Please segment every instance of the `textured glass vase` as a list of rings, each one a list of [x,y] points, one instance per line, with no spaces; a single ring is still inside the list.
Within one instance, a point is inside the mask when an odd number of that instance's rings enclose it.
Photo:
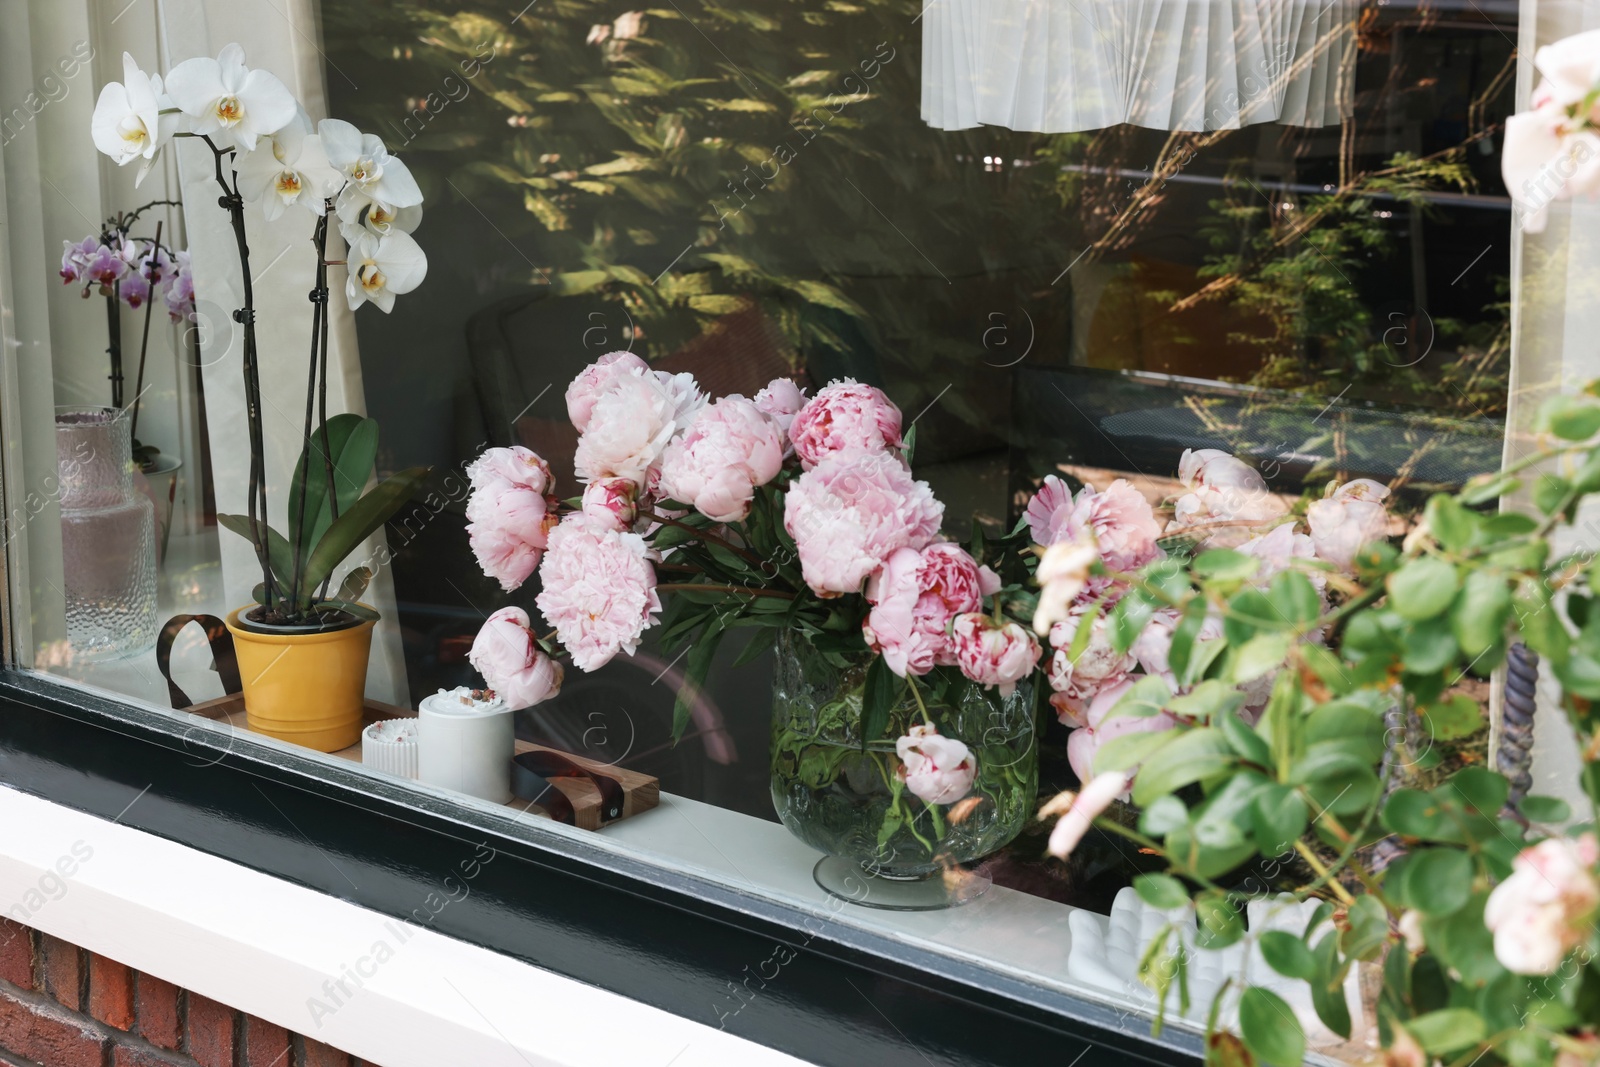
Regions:
[[[895,742],[911,725],[923,722],[923,713],[904,684],[897,681],[902,698],[892,710],[886,736],[863,747],[860,718],[867,660],[842,668],[830,663],[801,636],[785,633],[778,642],[773,715],[771,793],[780,821],[801,840],[827,855],[815,871],[817,881],[832,894],[866,905],[897,909],[925,909],[963,903],[988,885],[959,867],[1000,849],[1018,834],[1036,808],[1037,768],[1032,687],[1025,681],[1008,698],[965,681],[951,668],[916,680],[927,715],[941,735],[963,741],[975,761],[972,791],[953,804],[927,804],[904,788]]]
[[[157,634],[157,571],[154,509],[149,499],[134,488],[130,422],[124,412],[112,408],[58,409],[56,420],[67,634],[74,658],[94,660],[127,658],[152,648]]]

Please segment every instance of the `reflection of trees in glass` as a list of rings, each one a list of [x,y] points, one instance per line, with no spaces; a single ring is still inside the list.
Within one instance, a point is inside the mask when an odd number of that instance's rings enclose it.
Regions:
[[[1456,150],[1369,160],[1362,175],[1348,143],[1366,126],[1402,123],[1431,39],[1451,48],[1453,30],[1412,31],[1406,53],[1391,30],[1364,21],[1356,122],[1316,131],[1275,126],[1174,135],[1125,127],[1048,137],[993,129],[943,134],[919,122],[920,0],[854,0],[727,5],[696,1],[632,12],[612,0],[543,0],[520,13],[487,0],[451,4],[340,2],[323,4],[330,55],[358,85],[407,85],[415,100],[357,91],[340,103],[407,157],[434,201],[478,212],[534,262],[532,268],[495,247],[487,256],[552,296],[620,303],[640,329],[637,349],[655,358],[674,353],[739,316],[757,316],[785,358],[824,378],[847,373],[884,382],[910,414],[939,397],[923,426],[926,446],[958,455],[1000,445],[1010,434],[1006,361],[983,347],[986,330],[1026,309],[1035,336],[1029,366],[1058,365],[1102,328],[1136,318],[1170,350],[1189,353],[1183,372],[1333,397],[1355,380],[1350,398],[1497,416],[1503,406],[1504,310],[1433,320],[1434,344],[1457,354],[1409,368],[1384,346],[1389,314],[1362,286],[1375,266],[1405,258],[1404,229],[1372,217],[1377,204],[1405,211],[1428,192],[1469,187],[1484,165],[1459,149],[1492,128],[1505,80],[1486,67],[1478,96],[1462,103]],[[1117,276],[1091,310],[1073,298],[1096,263]],[[1322,180],[1331,167],[1330,193],[1278,195],[1274,182]],[[1091,366],[1138,367],[1115,343],[1093,353]],[[482,55],[493,49],[460,102],[461,63]],[[1148,259],[1177,233],[1183,246],[1157,271]],[[1188,311],[1211,316],[1211,332],[1194,332]]]

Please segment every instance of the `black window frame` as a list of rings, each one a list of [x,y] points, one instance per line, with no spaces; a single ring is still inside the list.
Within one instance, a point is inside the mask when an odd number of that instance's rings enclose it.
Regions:
[[[484,843],[514,863],[485,863],[466,897],[437,913],[432,929],[828,1067],[1025,1064],[1200,1063],[1202,1039],[1172,1026],[1155,1038],[1147,1015],[1084,999],[789,904],[540,829],[539,820],[466,809],[424,793],[189,722],[183,717],[63,684],[38,673],[0,669],[0,782],[46,800],[126,825],[394,917],[410,918],[447,875]],[[738,985],[781,945],[796,950],[791,960],[735,1012],[721,1018]]]

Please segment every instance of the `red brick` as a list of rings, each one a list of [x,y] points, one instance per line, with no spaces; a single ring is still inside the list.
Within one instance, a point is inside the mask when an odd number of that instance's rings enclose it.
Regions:
[[[92,952],[89,960],[90,980],[89,1013],[98,1020],[119,1030],[131,1030],[134,1024],[134,974],[127,966]]]
[[[188,1031],[188,1054],[205,1067],[232,1067],[234,1062],[235,1014],[233,1009],[190,991],[188,995],[187,1027]]]
[[[351,1058],[348,1054],[306,1037],[304,1044],[305,1048],[303,1067],[351,1067]]]
[[[180,1057],[169,1056],[158,1051],[136,1048],[129,1046],[117,1046],[113,1052],[113,1067],[191,1067],[190,1061]]]
[[[100,1036],[87,1024],[58,1007],[46,1002],[33,1002],[0,990],[0,1045],[19,1055],[51,1067],[102,1067],[105,1046]]]
[[[288,1030],[253,1016],[245,1016],[246,1067],[294,1067],[290,1054],[290,1036]]]
[[[164,1049],[177,1050],[182,1042],[179,1008],[179,988],[144,972],[136,975],[136,996],[139,1033],[151,1043]]]
[[[47,934],[40,933],[40,950],[45,989],[54,999],[64,1006],[75,1011],[82,1009],[81,982],[83,971],[83,949]]]
[[[34,990],[34,961],[32,929],[8,919],[0,918],[0,978],[26,990]]]

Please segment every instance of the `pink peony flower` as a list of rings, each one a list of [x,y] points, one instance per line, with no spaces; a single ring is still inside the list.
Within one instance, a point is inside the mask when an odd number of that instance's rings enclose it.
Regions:
[[[521,586],[538,566],[550,530],[556,521],[556,501],[545,494],[553,486],[547,463],[535,453],[521,446],[488,449],[466,469],[473,488],[466,507],[467,529],[472,550],[485,574],[499,581],[504,590],[510,592]]]
[[[1325,575],[1312,567],[1296,567],[1295,560],[1314,560],[1316,556],[1315,544],[1311,536],[1297,532],[1295,522],[1288,522],[1275,527],[1269,532],[1250,539],[1237,547],[1235,551],[1261,559],[1262,564],[1254,581],[1263,586],[1279,573],[1291,569],[1300,569],[1319,591],[1325,586]]]
[[[535,601],[547,620],[556,628],[559,640],[581,670],[593,672],[621,650],[633,655],[644,630],[655,623],[660,604],[650,549],[642,537],[633,533],[604,529],[580,516],[570,516],[549,533],[547,552],[539,570],[543,588]]]
[[[1040,589],[1033,625],[1036,632],[1042,635],[1049,633],[1054,624],[1067,618],[1081,595],[1090,585],[1090,569],[1101,558],[1091,531],[1080,531],[1080,539],[1055,542],[1046,549],[1035,572],[1035,579]]]
[[[627,351],[616,351],[601,356],[578,374],[568,386],[565,396],[570,421],[581,433],[587,429],[595,404],[619,377],[638,371],[648,371],[648,364],[641,358]]]
[[[1227,453],[1214,449],[1186,450],[1180,459],[1179,480],[1191,491],[1179,497],[1174,506],[1174,517],[1168,528],[1173,531],[1200,524],[1231,523],[1245,524],[1270,520],[1284,513],[1286,505],[1270,492],[1262,476],[1253,468]]]
[[[1169,682],[1175,686],[1175,681],[1171,676],[1169,657],[1173,637],[1180,620],[1180,613],[1166,608],[1155,613],[1145,628],[1134,641],[1130,651],[1146,674],[1166,676]],[[1214,613],[1207,616],[1202,623],[1195,644],[1219,639],[1224,635],[1221,617]]]
[[[1166,555],[1156,542],[1161,535],[1161,528],[1146,497],[1125,480],[1117,479],[1102,494],[1087,486],[1080,491],[1061,531],[1066,539],[1077,540],[1086,529],[1092,531],[1101,559],[1109,570],[1125,572],[1132,571]]]
[[[1593,869],[1600,860],[1600,846],[1591,832],[1574,839],[1550,838],[1522,851],[1513,863],[1513,873],[1491,892],[1484,911],[1484,925],[1493,933],[1495,957],[1511,972],[1526,975],[1547,975],[1555,972],[1569,951],[1586,941],[1592,929],[1592,919],[1600,903],[1600,886]]]
[[[468,654],[469,662],[485,679],[488,686],[512,709],[527,708],[558,694],[564,672],[559,662],[544,653],[536,643],[527,613],[520,608],[506,607],[492,614],[479,631]]]
[[[900,548],[922,549],[938,533],[944,509],[925,482],[915,480],[896,455],[881,452],[852,458],[829,457],[796,479],[785,494],[784,526],[796,544],[805,582],[820,598],[858,592],[864,579]]]
[[[626,478],[608,478],[592,482],[586,487],[582,496],[582,514],[601,528],[617,530],[629,530],[638,517],[640,488],[637,484]]]
[[[592,403],[575,451],[574,466],[581,479],[586,482],[609,477],[626,477],[643,486],[648,485],[667,446],[690,425],[705,401],[690,375],[671,375],[636,369],[616,375]]]
[[[1600,106],[1591,101],[1587,114],[1580,107],[1600,77],[1600,30],[1570,36],[1537,50],[1533,64],[1544,77],[1531,94],[1531,110],[1510,116],[1506,123],[1501,167],[1507,189],[1519,208],[1524,230],[1537,233],[1545,228],[1549,203],[1579,195],[1595,196],[1600,190],[1600,139],[1587,125],[1600,120]]]
[[[1070,536],[1066,533],[1068,520],[1074,509],[1074,498],[1067,486],[1058,476],[1050,475],[1045,478],[1040,488],[1030,499],[1026,509],[1026,518],[1034,544],[1047,547]]]
[[[883,655],[885,663],[899,676],[927,674],[935,665],[955,665],[955,652],[949,630],[955,615],[983,610],[983,598],[999,590],[1000,580],[988,567],[980,567],[964,549],[954,543],[939,542],[919,550],[907,547],[896,550],[867,581],[866,598],[873,606],[862,626],[868,646]]]
[[[773,418],[782,432],[785,446],[785,456],[793,455],[793,447],[789,434],[794,417],[807,400],[805,390],[790,378],[779,378],[774,380],[756,394],[754,402],[758,408]]]
[[[1078,726],[1086,725],[1085,710],[1101,690],[1121,684],[1137,663],[1133,653],[1117,653],[1110,642],[1105,613],[1096,614],[1089,638],[1076,663],[1072,662],[1069,654],[1079,627],[1088,614],[1090,606],[1086,605],[1049,629],[1049,644],[1053,649],[1048,668],[1048,680],[1054,692],[1050,700],[1062,722]]]
[[[1041,817],[1058,816],[1047,845],[1047,852],[1060,859],[1066,859],[1081,841],[1096,818],[1127,790],[1130,782],[1129,776],[1119,771],[1091,778],[1081,777],[1085,785],[1076,795],[1068,791],[1052,799],[1041,812]]]
[[[1017,682],[1027,677],[1038,663],[1041,651],[1038,641],[1025,627],[1013,622],[998,623],[984,613],[976,611],[955,616],[951,639],[957,664],[966,677],[987,687],[998,686],[1001,697],[1011,696]]]
[[[909,791],[928,804],[951,804],[967,795],[975,778],[975,760],[967,746],[959,740],[939,735],[933,726],[919,724],[911,727],[906,735],[896,741],[896,750],[901,762],[897,772]]]
[[[1121,715],[1108,719],[1110,712],[1135,683],[1134,679],[1126,678],[1116,684],[1100,690],[1090,703],[1083,717],[1085,725],[1071,733],[1068,739],[1068,756],[1070,768],[1084,781],[1089,781],[1093,773],[1093,763],[1100,747],[1113,738],[1133,733],[1165,731],[1178,725],[1177,720],[1165,712],[1152,716]]]
[[[1332,489],[1325,499],[1313,502],[1307,510],[1307,522],[1317,557],[1344,570],[1351,570],[1356,553],[1365,544],[1387,537],[1388,515],[1384,501],[1390,493],[1386,487],[1370,479],[1357,479]]]
[[[901,437],[901,412],[880,389],[843,378],[829,384],[798,410],[790,426],[790,438],[804,469],[809,470],[829,457],[848,459],[900,449],[903,444]]]
[[[747,517],[755,489],[777,477],[783,462],[783,436],[776,422],[750,401],[736,394],[720,399],[701,410],[685,434],[668,445],[661,460],[659,487],[662,495],[692,505],[705,516],[719,522],[735,522]]]

